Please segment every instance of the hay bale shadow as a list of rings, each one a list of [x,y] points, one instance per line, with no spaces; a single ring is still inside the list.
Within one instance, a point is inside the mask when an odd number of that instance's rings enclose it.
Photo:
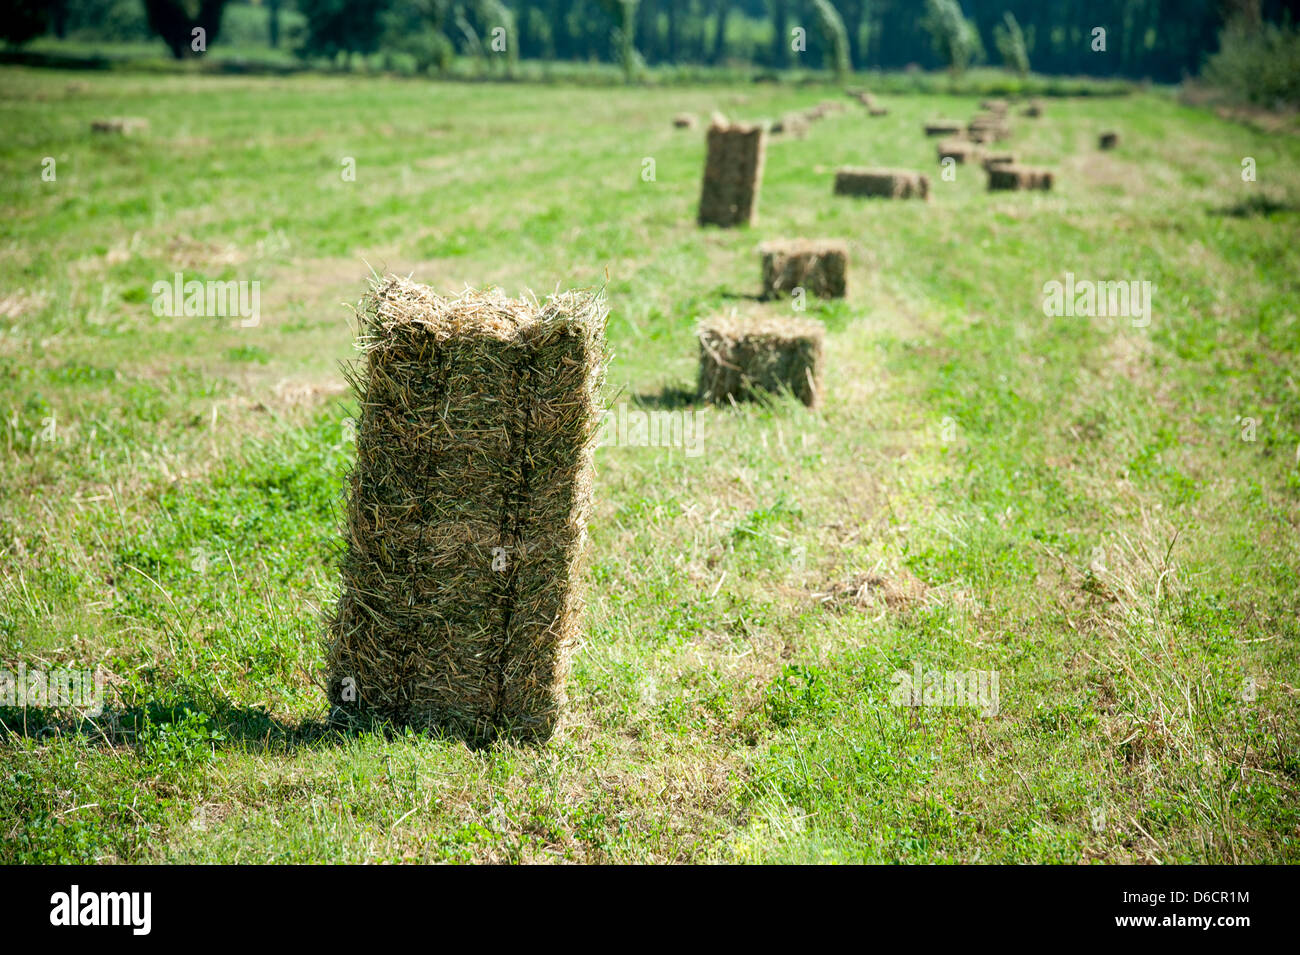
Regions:
[[[1208,212],[1210,216],[1241,218],[1268,217],[1275,214],[1300,211],[1300,203],[1290,198],[1279,199],[1264,193],[1255,193],[1248,198],[1233,204],[1211,208]]]

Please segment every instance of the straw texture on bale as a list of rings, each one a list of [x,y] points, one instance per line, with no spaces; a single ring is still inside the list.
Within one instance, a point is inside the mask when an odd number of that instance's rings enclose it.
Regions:
[[[937,154],[940,161],[951,157],[957,164],[964,164],[969,161],[974,162],[979,160],[982,153],[977,144],[965,140],[951,139],[940,142],[937,147]]]
[[[988,167],[989,181],[988,187],[989,191],[1004,190],[1049,190],[1053,187],[1054,176],[1052,171],[1013,165],[996,165]]]
[[[673,117],[673,124],[675,128],[693,129],[697,126],[698,122],[695,115],[687,113],[679,113]]]
[[[598,396],[604,373],[606,305],[600,295],[567,291],[544,302],[511,300],[495,290],[443,297],[428,288],[390,275],[374,286],[359,309],[361,360],[349,370],[360,408],[355,462],[348,479],[341,596],[329,626],[327,672],[329,701],[342,710],[483,742],[502,737],[537,742],[552,735],[562,714],[570,652],[578,633],[582,602],[577,585],[591,499],[592,457],[598,429]]]
[[[1119,144],[1119,133],[1112,131],[1102,132],[1099,138],[1099,147],[1104,150],[1116,148]]]
[[[1002,115],[1007,113],[1009,106],[1008,102],[1003,99],[987,99],[980,102],[980,108],[991,113]]]
[[[767,130],[763,125],[728,123],[722,116],[715,116],[707,132],[707,151],[698,216],[699,223],[726,227],[751,223],[755,220],[764,162]]]
[[[802,288],[808,293],[821,298],[845,297],[848,253],[846,245],[843,241],[796,239],[792,240],[778,240],[765,243],[759,248],[762,270],[763,298],[772,298],[791,293],[795,288]]]
[[[925,125],[924,129],[926,136],[948,136],[959,134],[963,131],[963,125],[960,121],[952,120],[937,120]]]
[[[835,195],[890,198],[914,198],[929,199],[929,180],[927,176],[913,171],[889,169],[875,169],[847,167],[837,170],[834,188]]]
[[[116,117],[92,121],[91,127],[93,132],[120,135],[131,135],[135,133],[148,131],[150,125],[148,119],[136,117]]]
[[[760,400],[766,395],[788,391],[808,407],[816,407],[822,399],[822,368],[824,325],[812,319],[768,316],[747,318],[732,315],[712,318],[699,328],[700,358],[698,398],[723,405],[731,401]]]
[[[966,131],[968,136],[973,140],[980,142],[999,141],[1010,136],[1010,126],[1000,117],[988,115],[981,115],[973,118],[967,126]]]

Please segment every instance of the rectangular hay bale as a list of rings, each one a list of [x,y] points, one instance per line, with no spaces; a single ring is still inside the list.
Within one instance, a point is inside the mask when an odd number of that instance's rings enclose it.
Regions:
[[[987,167],[989,178],[988,191],[1009,190],[1051,190],[1055,175],[1049,170],[1038,169],[1010,164],[1005,165],[994,165]]]
[[[771,241],[760,246],[763,292],[763,298],[772,298],[791,293],[795,288],[802,288],[808,293],[821,298],[842,298],[846,295],[847,246],[843,241],[795,239]]]
[[[715,117],[707,132],[707,153],[697,220],[702,225],[710,224],[726,227],[753,223],[756,217],[764,160],[767,129],[761,124],[730,124],[720,117]]]
[[[937,147],[938,160],[942,161],[947,158],[952,158],[955,162],[962,164],[979,161],[983,153],[977,144],[967,140],[951,139],[941,141]]]
[[[844,167],[836,171],[834,190],[835,195],[888,198],[914,198],[929,199],[929,178],[921,173],[905,170]]]
[[[822,398],[822,377],[824,326],[820,322],[807,318],[776,316],[741,317],[731,315],[714,317],[699,327],[700,365],[697,395],[699,399],[721,404],[733,401],[760,400],[769,395],[788,391],[809,408],[818,406]]]
[[[570,652],[579,632],[582,596],[577,586],[591,500],[592,458],[598,430],[598,396],[604,373],[606,305],[600,295],[567,291],[544,302],[512,300],[495,289],[445,298],[426,287],[390,275],[375,286],[359,308],[361,364],[350,375],[361,408],[345,518],[341,595],[328,629],[327,686],[330,702],[347,716],[368,716],[482,742],[501,737],[543,741],[554,733],[562,713]]]
[[[924,125],[925,135],[929,137],[940,136],[949,136],[959,134],[963,131],[963,125],[960,121],[954,120],[937,120]]]

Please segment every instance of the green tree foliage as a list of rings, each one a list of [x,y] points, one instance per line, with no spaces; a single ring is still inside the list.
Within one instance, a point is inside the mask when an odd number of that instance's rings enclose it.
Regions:
[[[1233,19],[1222,33],[1220,50],[1208,60],[1204,74],[1206,80],[1245,102],[1268,107],[1300,105],[1300,29],[1289,23],[1279,25],[1244,16]]]
[[[978,30],[973,23],[964,16],[957,0],[926,0],[925,15],[920,24],[930,36],[935,51],[952,73],[959,74],[982,55],[983,49]]]
[[[841,80],[852,71],[848,37],[844,22],[836,8],[827,0],[811,0],[828,48],[827,54],[828,64],[836,76],[837,80]]]
[[[994,27],[994,40],[1005,68],[1023,76],[1029,73],[1030,67],[1025,36],[1017,20],[1009,10],[1004,15],[1004,22]]]

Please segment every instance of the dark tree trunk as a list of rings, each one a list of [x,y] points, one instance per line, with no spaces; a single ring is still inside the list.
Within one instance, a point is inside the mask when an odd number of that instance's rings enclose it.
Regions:
[[[151,29],[163,39],[175,59],[182,59],[196,52],[192,50],[193,30],[200,27],[204,32],[205,46],[210,45],[217,39],[223,9],[227,0],[201,0],[197,16],[192,21],[179,2],[175,0],[144,0],[147,19]]]
[[[711,61],[715,64],[720,64],[725,55],[725,42],[726,24],[729,11],[730,0],[715,0],[715,29]]]
[[[280,32],[280,18],[281,0],[268,0],[268,28],[269,34],[268,38],[269,46],[274,49],[279,48]]]

